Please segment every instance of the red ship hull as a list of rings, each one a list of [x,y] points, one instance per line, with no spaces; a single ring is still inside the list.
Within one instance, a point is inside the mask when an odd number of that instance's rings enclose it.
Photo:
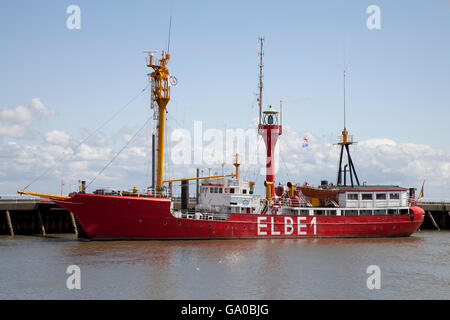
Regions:
[[[162,198],[145,198],[83,194],[77,194],[66,200],[60,200],[54,199],[54,202],[72,212],[79,222],[89,239],[231,239],[254,238],[293,238],[316,237],[385,237],[408,236],[417,230],[423,221],[424,213],[423,209],[414,206],[410,207],[412,214],[403,215],[361,216],[298,216],[243,214],[230,214],[227,220],[204,220],[177,218],[170,212],[170,199]]]

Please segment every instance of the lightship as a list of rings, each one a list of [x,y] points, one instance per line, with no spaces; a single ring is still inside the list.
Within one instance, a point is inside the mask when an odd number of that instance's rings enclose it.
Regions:
[[[266,148],[266,162],[265,197],[254,194],[254,182],[240,178],[238,155],[234,161],[235,172],[227,175],[168,180],[163,180],[165,118],[166,108],[170,99],[169,71],[168,64],[171,54],[163,52],[158,61],[150,51],[147,66],[154,70],[148,75],[152,85],[152,97],[156,105],[158,118],[156,188],[151,195],[137,192],[109,192],[103,188],[89,194],[84,186],[78,192],[63,196],[19,190],[19,194],[30,194],[48,199],[73,213],[83,230],[84,236],[89,239],[237,239],[260,238],[379,237],[390,237],[409,236],[418,229],[424,219],[424,210],[414,204],[414,190],[392,185],[360,185],[348,147],[354,143],[345,126],[338,144],[341,148],[336,186],[323,180],[320,186],[313,187],[306,184],[299,186],[291,182],[275,187],[275,147],[282,132],[282,111],[272,107],[262,110],[262,57],[263,39],[260,39],[259,125],[258,132],[263,138]],[[176,181],[185,182],[197,179],[201,181],[197,204],[193,210],[174,208],[174,202],[164,185]],[[344,150],[349,162],[342,167]],[[351,181],[347,186],[348,175]]]

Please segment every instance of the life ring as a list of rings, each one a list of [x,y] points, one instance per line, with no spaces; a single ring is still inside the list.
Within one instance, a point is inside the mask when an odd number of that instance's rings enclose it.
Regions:
[[[277,214],[278,209],[277,208],[273,208],[271,211],[272,214],[275,215]]]

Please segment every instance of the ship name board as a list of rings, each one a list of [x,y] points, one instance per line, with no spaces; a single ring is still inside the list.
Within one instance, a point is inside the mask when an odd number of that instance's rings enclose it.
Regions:
[[[283,235],[288,236],[292,236],[296,235],[301,236],[316,235],[317,229],[316,217],[313,217],[308,224],[307,217],[296,217],[296,220],[292,217],[284,217],[284,219],[281,223],[280,221],[275,222],[275,217],[269,217],[261,216],[257,218],[257,234],[262,236],[266,235],[279,236]]]

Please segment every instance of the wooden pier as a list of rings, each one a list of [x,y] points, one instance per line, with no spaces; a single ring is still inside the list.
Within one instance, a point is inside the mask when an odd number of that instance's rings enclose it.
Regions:
[[[46,236],[47,234],[68,233],[73,233],[77,234],[77,223],[72,214],[66,210],[61,208],[54,203],[37,199],[0,199],[0,234],[13,235],[39,235]]]
[[[423,230],[427,229],[438,230],[450,230],[450,201],[443,201],[441,202],[419,202],[418,205],[424,209],[426,214],[423,222],[419,229]]]
[[[22,198],[16,198],[4,199],[0,198],[0,235],[38,235],[45,236],[49,234],[69,233],[76,234],[80,238],[84,238],[84,232],[72,213],[66,210],[61,208],[52,202],[38,199]],[[420,227],[421,230],[450,230],[450,201],[448,202],[420,202],[419,205],[424,209],[426,213],[424,221]],[[196,202],[195,198],[189,198],[189,208],[193,208]],[[174,204],[175,208],[180,208],[181,203],[181,199],[175,199]]]

